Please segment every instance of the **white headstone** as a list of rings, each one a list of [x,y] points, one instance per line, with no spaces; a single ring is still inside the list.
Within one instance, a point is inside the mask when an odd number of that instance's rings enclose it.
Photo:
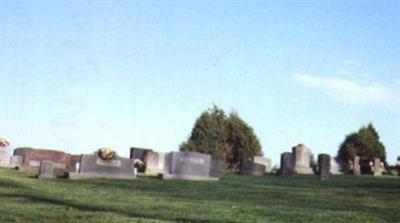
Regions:
[[[254,159],[254,163],[264,165],[265,167],[265,172],[267,173],[271,172],[272,168],[271,167],[271,160],[263,156],[255,156]]]
[[[293,147],[294,163],[294,169],[295,173],[302,174],[313,174],[313,171],[311,167],[310,166],[310,161],[311,153],[309,149],[303,145],[302,144],[296,145],[298,146]]]
[[[0,167],[9,167],[11,159],[12,154],[12,150],[10,146],[2,147],[0,145]]]
[[[330,161],[331,165],[331,174],[336,175],[342,174],[341,169],[340,163],[334,158],[333,157]]]

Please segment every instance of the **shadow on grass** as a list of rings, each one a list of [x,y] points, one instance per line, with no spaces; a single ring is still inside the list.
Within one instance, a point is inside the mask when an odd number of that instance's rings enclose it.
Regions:
[[[1,178],[0,181],[0,188],[4,187],[5,188],[11,188],[15,189],[18,188],[23,189],[28,188],[27,186],[22,183],[15,181],[11,179],[7,179]]]
[[[175,217],[162,217],[154,215],[135,212],[126,211],[114,208],[107,207],[103,206],[93,206],[85,204],[80,204],[65,200],[50,198],[43,196],[34,195],[28,194],[12,194],[0,193],[0,197],[15,199],[15,198],[24,199],[34,203],[42,203],[46,204],[63,206],[75,209],[80,211],[97,212],[103,212],[112,213],[120,215],[127,217],[136,218],[143,218],[153,220],[169,221],[188,222],[198,223],[217,222],[214,220],[196,220],[188,218]]]

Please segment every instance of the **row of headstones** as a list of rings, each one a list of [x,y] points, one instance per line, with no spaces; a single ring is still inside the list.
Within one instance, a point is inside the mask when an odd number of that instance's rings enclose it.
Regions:
[[[217,180],[225,174],[225,166],[224,160],[217,157],[206,154],[195,152],[188,152],[188,151],[164,153],[156,152],[150,149],[135,148],[131,148],[130,158],[136,162],[138,161],[142,162],[143,166],[139,167],[139,171],[145,174],[158,175],[164,179],[181,179],[204,180]]]
[[[284,176],[291,176],[295,174],[314,174],[314,172],[310,166],[308,165],[301,165],[305,163],[303,163],[299,165],[292,153],[283,153],[281,156],[281,161],[280,174]],[[319,154],[318,157],[318,168],[317,173],[319,176],[321,180],[325,180],[329,179],[332,174],[331,171],[331,159],[330,155],[326,154]]]
[[[295,174],[315,174],[310,164],[311,153],[309,149],[300,143],[298,146],[293,147],[292,153],[286,152],[281,155],[281,159],[280,174],[288,176]],[[327,179],[333,174],[339,173],[336,165],[334,168],[333,167],[332,163],[337,165],[334,159],[331,159],[330,155],[326,154],[319,154],[317,164],[317,173],[322,180]],[[360,160],[360,156],[355,156],[351,169],[353,170],[353,175],[361,175]],[[375,158],[373,165],[373,172],[375,176],[380,176],[382,173],[382,164],[379,158]]]
[[[217,180],[224,175],[223,160],[215,159],[211,155],[194,152],[173,152],[164,154],[160,154],[155,152],[149,151],[146,156],[148,168],[148,172],[161,174],[162,179],[178,179],[201,180]],[[69,173],[69,177],[73,179],[80,178],[100,177],[103,178],[115,178],[134,179],[136,175],[135,159],[131,159],[118,157],[112,160],[106,161],[101,159],[95,155],[82,155],[80,161],[76,163],[77,167],[75,172]],[[41,161],[39,172],[39,178],[47,178],[54,177],[54,162],[50,161]],[[150,160],[154,160],[157,156],[157,166],[162,159],[163,167],[159,166],[155,169]]]
[[[23,151],[19,155],[11,156],[12,151],[10,147],[2,147],[0,150],[0,166],[7,167],[39,168],[38,174],[39,178],[48,178],[55,177],[55,169],[61,169],[62,175],[67,175],[71,178],[93,177],[114,178],[135,178],[137,172],[135,168],[135,162],[134,157],[129,158],[117,157],[112,160],[106,161],[93,154],[87,154],[79,156],[72,156],[71,161],[71,165],[67,165],[64,163],[60,163],[50,155],[48,150],[40,150],[30,149],[29,152]],[[163,179],[172,179],[177,178],[181,179],[204,180],[217,180],[224,175],[224,164],[223,160],[204,154],[193,152],[179,152],[163,153],[149,152],[146,157],[147,173],[151,172],[162,174]],[[38,160],[32,159],[34,157],[42,157]],[[75,167],[66,169],[66,166],[74,166]],[[57,151],[50,152],[63,153]]]
[[[118,157],[114,160],[106,161],[100,159],[94,155],[83,155],[76,161],[77,167],[75,172],[69,174],[71,178],[86,177],[135,178],[136,172],[134,168],[135,164],[135,159],[139,158],[146,164],[145,173],[152,173],[161,174],[164,179],[172,179],[177,178],[181,179],[216,180],[224,175],[224,161],[206,154],[191,152],[182,152],[158,153],[151,150],[138,150],[133,148],[131,151],[131,159]],[[293,173],[306,174],[314,173],[310,166],[310,150],[303,145],[294,146],[292,153],[283,153],[281,157],[281,166],[280,171],[282,175],[292,175]],[[264,157],[254,157],[251,162],[244,162],[240,168],[240,173],[256,175],[262,175],[266,172],[270,172],[270,160]],[[332,168],[330,156],[323,153],[318,156],[318,172],[322,178],[327,178],[328,174],[323,173],[332,173]],[[43,177],[54,176],[53,171],[60,164],[47,160],[43,160],[40,164],[39,175]],[[355,157],[353,165],[354,174],[360,174],[359,157]],[[374,171],[375,175],[380,175],[380,159],[375,160]],[[23,156],[12,156],[15,162],[22,163]]]
[[[137,160],[141,160],[144,164],[140,171],[146,174],[165,174],[167,177],[168,175],[169,168],[174,167],[174,165],[169,165],[167,161],[169,157],[167,156],[172,153],[160,153],[149,149],[131,148],[131,159]],[[199,157],[210,156],[211,160],[210,164],[205,160],[201,165],[196,166],[195,163],[182,167],[182,169],[190,171],[189,175],[193,175],[191,169],[206,169],[208,165],[210,165],[210,175],[212,177],[220,177],[224,175],[225,169],[225,163],[223,159],[208,155],[194,152],[174,152],[173,155],[180,154],[186,154],[186,156],[190,156],[192,160],[194,159],[198,159]],[[271,164],[271,160],[265,157],[261,156],[256,156],[246,162],[243,162],[240,166],[240,173],[243,174],[258,175],[262,175],[266,173],[270,173],[272,171]],[[179,164],[180,167],[183,164]],[[174,172],[172,169],[170,172]]]
[[[373,174],[375,176],[380,176],[382,175],[383,165],[380,159],[381,158],[374,158],[374,162],[368,165],[372,166]],[[352,169],[354,175],[361,175],[361,171],[360,158],[359,156],[355,156],[351,165],[350,169]]]

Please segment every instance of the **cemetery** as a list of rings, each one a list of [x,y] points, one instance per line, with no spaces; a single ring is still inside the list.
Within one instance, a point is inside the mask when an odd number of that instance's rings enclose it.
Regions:
[[[0,223],[330,223],[400,223],[400,0],[338,1],[276,1],[116,0],[0,0],[0,214]]]
[[[112,148],[101,148],[90,154],[69,154],[62,151],[28,148],[18,148],[12,151],[12,147],[8,141],[1,139],[0,198],[0,222],[161,222],[275,222],[277,218],[281,222],[390,222],[395,222],[399,219],[400,203],[399,189],[400,185],[400,177],[383,176],[385,167],[378,157],[369,162],[360,162],[360,157],[356,156],[349,163],[350,172],[342,172],[339,162],[328,154],[317,154],[316,166],[312,167],[312,151],[303,144],[299,144],[293,147],[291,152],[282,152],[280,159],[280,168],[275,174],[271,170],[271,159],[263,156],[256,156],[243,160],[237,172],[227,171],[224,160],[219,157],[203,153],[186,151],[158,152],[152,149],[130,147],[130,158],[120,157]],[[45,219],[41,218],[43,208],[48,214]],[[314,211],[319,211],[323,207],[323,214],[315,215]],[[371,213],[372,204],[378,204]],[[358,196],[367,192],[368,196]]]

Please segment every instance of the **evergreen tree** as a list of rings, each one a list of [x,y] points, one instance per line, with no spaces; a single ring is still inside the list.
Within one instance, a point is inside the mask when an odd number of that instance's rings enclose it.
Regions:
[[[228,138],[227,142],[228,148],[227,158],[227,162],[230,168],[235,168],[239,167],[241,163],[248,159],[252,159],[254,156],[262,154],[261,150],[261,146],[259,140],[254,133],[253,129],[248,125],[239,117],[237,113],[233,112],[229,115],[228,124]]]
[[[200,117],[196,121],[189,138],[186,142],[182,143],[180,147],[180,151],[195,151],[209,154],[221,157],[225,160],[228,168],[237,168],[244,159],[250,158],[261,154],[261,145],[252,128],[243,121],[238,115],[239,114],[232,112],[228,118],[223,110],[214,105],[214,107],[202,113]]]
[[[200,117],[197,119],[190,136],[187,142],[182,143],[179,150],[186,151],[195,151],[224,157],[227,150],[226,140],[228,135],[227,132],[227,118],[223,110],[214,105],[214,107],[202,113]]]

